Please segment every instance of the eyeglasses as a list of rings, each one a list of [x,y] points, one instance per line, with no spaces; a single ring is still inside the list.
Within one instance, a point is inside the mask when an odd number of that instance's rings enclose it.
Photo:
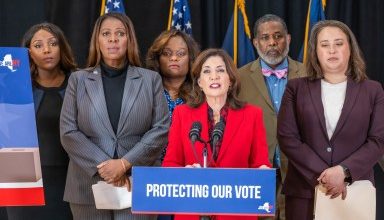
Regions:
[[[273,41],[274,40],[277,41],[283,38],[285,36],[279,33],[275,33],[277,34],[269,35],[263,35],[260,37],[258,38],[262,41],[269,41],[272,36]]]
[[[172,52],[174,51],[167,49],[163,49],[165,50],[162,50],[160,54],[165,57],[169,58],[175,55],[176,55],[177,58],[182,58],[186,56],[187,55],[187,51],[183,49],[179,50],[175,52]]]

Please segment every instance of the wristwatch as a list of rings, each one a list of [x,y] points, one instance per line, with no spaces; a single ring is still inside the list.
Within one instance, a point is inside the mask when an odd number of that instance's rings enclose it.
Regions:
[[[349,168],[343,165],[339,165],[343,168],[343,170],[345,177],[344,181],[350,183],[351,183],[351,176]]]

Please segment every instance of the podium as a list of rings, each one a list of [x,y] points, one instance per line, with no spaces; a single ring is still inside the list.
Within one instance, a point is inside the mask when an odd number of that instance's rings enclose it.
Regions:
[[[249,169],[215,168],[171,168],[149,167],[133,167],[132,172],[133,181],[132,188],[132,213],[163,214],[185,214],[208,215],[238,215],[261,216],[274,216],[275,210],[275,199],[276,173],[275,169]]]

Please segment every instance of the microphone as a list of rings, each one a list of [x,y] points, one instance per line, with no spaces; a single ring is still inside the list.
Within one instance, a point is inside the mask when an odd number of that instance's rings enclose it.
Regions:
[[[190,128],[189,136],[192,143],[193,144],[198,140],[200,139],[200,135],[202,127],[201,123],[198,121],[194,122],[192,124],[191,130]]]
[[[225,125],[225,124],[222,120],[215,125],[214,130],[213,130],[211,135],[212,145],[212,153],[216,160],[217,156],[216,147],[215,147],[218,141],[222,139],[224,131]]]

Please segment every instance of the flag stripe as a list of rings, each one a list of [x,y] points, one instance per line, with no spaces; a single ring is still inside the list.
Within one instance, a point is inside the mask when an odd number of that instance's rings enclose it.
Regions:
[[[35,188],[0,188],[0,206],[18,206],[22,205],[24,206],[43,205],[45,204],[44,197],[44,192],[43,187],[37,187]]]

